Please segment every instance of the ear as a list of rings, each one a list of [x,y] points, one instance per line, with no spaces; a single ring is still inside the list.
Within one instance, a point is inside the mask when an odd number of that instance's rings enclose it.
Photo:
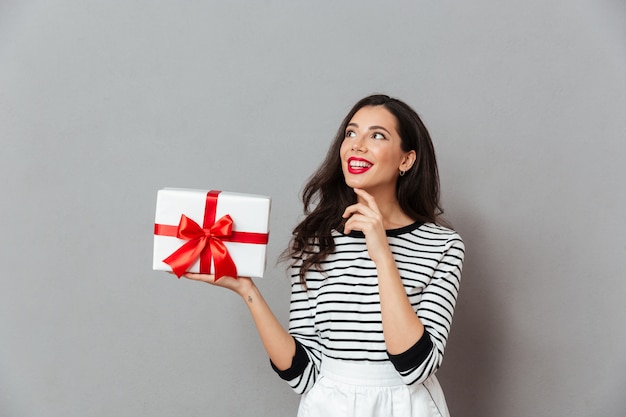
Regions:
[[[408,171],[414,164],[416,160],[416,151],[412,150],[408,152],[403,156],[399,169],[401,171]]]

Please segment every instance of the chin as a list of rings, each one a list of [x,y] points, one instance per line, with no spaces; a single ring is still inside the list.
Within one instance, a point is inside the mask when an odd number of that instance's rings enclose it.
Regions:
[[[345,180],[346,185],[351,188],[357,188],[364,189],[367,187],[361,182],[353,179],[347,178]]]

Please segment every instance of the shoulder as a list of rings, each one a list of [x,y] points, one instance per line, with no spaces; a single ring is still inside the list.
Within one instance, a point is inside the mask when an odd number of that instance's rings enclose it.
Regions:
[[[420,227],[415,230],[422,233],[425,235],[429,235],[435,238],[450,240],[457,240],[462,242],[462,239],[458,232],[454,230],[444,226],[433,223],[423,223]]]
[[[462,252],[465,250],[464,242],[459,233],[454,230],[444,226],[428,222],[426,223],[421,223],[402,234],[397,235],[398,238],[417,244],[433,248],[438,248],[444,252],[453,248]]]
[[[465,245],[460,235],[455,231],[449,228],[443,226],[430,223],[423,224],[425,231],[436,239],[438,239],[443,257],[446,261],[456,265],[457,264],[461,265],[463,263],[465,256]]]

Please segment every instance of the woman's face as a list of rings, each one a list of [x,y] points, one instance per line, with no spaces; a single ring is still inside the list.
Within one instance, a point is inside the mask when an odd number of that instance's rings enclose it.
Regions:
[[[411,167],[415,158],[415,151],[404,152],[401,147],[401,139],[397,129],[397,121],[394,115],[382,106],[366,106],[357,111],[348,124],[340,151],[340,155],[344,177],[347,185],[352,188],[360,188],[372,194],[382,191],[395,193],[395,189],[400,170],[406,171]]]

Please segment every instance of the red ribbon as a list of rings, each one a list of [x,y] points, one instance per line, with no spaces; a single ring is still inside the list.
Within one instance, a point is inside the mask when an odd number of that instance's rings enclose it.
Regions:
[[[217,201],[220,191],[211,190],[207,193],[203,223],[203,227],[183,214],[182,215],[178,226],[155,224],[154,234],[158,235],[173,236],[188,241],[163,261],[169,265],[174,273],[180,278],[195,261],[200,257],[200,273],[210,273],[212,258],[215,266],[215,281],[225,276],[237,278],[237,271],[236,266],[223,242],[228,241],[241,243],[268,244],[268,234],[259,233],[233,232],[233,220],[228,214],[215,221]]]

